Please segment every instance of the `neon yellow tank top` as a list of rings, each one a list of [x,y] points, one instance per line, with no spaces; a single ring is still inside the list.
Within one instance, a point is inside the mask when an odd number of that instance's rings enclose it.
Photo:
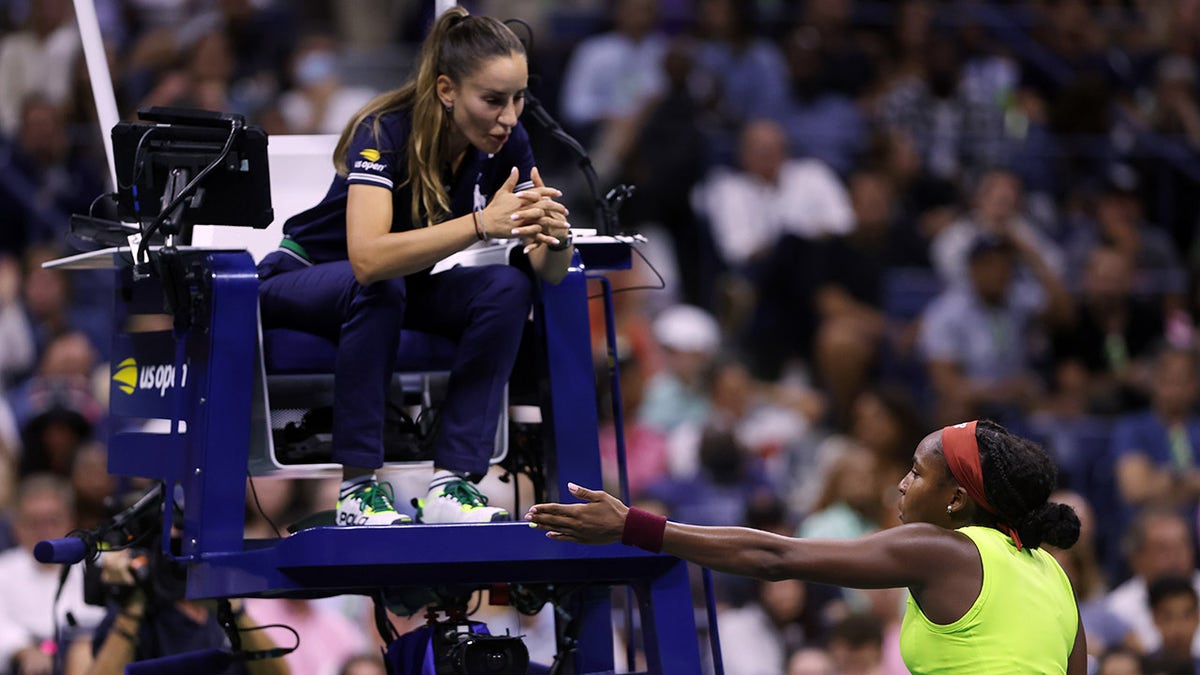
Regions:
[[[1078,613],[1071,586],[1063,570],[1051,555],[1040,549],[1017,550],[1010,537],[992,528],[973,526],[957,530],[974,542],[981,554],[983,569],[983,582],[979,596],[965,615],[951,624],[935,624],[926,617],[910,594],[901,628],[900,647],[904,662],[913,675],[985,673],[989,675],[1047,673],[1065,674],[1078,627]]]

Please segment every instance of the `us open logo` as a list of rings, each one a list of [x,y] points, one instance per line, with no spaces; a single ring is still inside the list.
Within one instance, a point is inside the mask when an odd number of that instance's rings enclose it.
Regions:
[[[159,396],[164,397],[167,390],[176,386],[176,367],[172,364],[143,366],[139,367],[135,359],[131,357],[123,360],[119,363],[112,377],[119,390],[126,394],[131,395],[138,389],[151,391],[158,390]],[[186,386],[188,367],[186,363],[180,368],[179,386]]]

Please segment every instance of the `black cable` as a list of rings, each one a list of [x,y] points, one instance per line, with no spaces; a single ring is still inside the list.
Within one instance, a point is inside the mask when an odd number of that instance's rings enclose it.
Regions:
[[[292,633],[295,638],[295,644],[290,647],[282,647],[276,649],[280,652],[279,657],[281,657],[296,651],[300,645],[301,639],[297,631],[289,625],[276,623],[276,624],[257,625],[244,628],[237,627],[237,631],[242,632],[250,632],[264,630],[270,628],[282,628]],[[254,654],[258,652],[248,652],[243,650],[242,654]]]
[[[631,245],[630,249],[641,258],[656,276],[658,280],[658,285],[641,284],[628,286],[612,290],[610,294],[615,295],[623,292],[641,290],[664,290],[666,287],[665,279],[649,260],[635,247]],[[589,300],[603,297],[602,292],[594,295],[588,296]]]
[[[107,196],[115,201],[118,197],[118,193],[102,193],[95,198],[91,203],[88,210],[88,214],[89,218],[94,217],[94,209],[97,203],[98,203]]]
[[[143,145],[149,136],[161,127],[156,126],[152,126],[140,137],[133,156],[133,163],[134,167],[129,184],[120,184],[118,179],[118,189],[130,189],[134,188],[143,170],[142,153]]]
[[[235,119],[230,122],[230,132],[220,153],[203,169],[184,186],[166,207],[162,208],[158,215],[148,228],[143,233],[143,237],[138,249],[136,260],[141,261],[147,254],[151,238],[158,232],[162,225],[179,206],[195,189],[204,178],[222,163],[229,153],[243,126],[243,121]]]
[[[277,526],[265,512],[261,506],[254,483],[253,477],[247,468],[247,476],[255,506],[262,517],[271,527],[277,538],[281,539],[283,538]]]

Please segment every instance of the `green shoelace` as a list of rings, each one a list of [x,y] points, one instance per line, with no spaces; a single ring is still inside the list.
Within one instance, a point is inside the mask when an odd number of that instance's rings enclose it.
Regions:
[[[383,482],[363,488],[357,495],[360,503],[365,505],[364,512],[377,512],[394,511],[394,492],[390,482]]]
[[[469,482],[464,480],[460,480],[447,484],[443,489],[444,493],[461,503],[473,507],[482,507],[486,506],[488,502],[488,498],[480,492],[476,486]]]

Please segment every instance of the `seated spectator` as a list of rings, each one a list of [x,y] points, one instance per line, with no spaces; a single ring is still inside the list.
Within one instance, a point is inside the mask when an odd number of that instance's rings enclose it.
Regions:
[[[898,483],[910,469],[912,460],[912,450],[920,441],[927,427],[922,414],[909,391],[897,385],[881,385],[865,391],[856,398],[852,413],[849,435],[857,443],[867,449],[876,457],[883,484],[889,487]]]
[[[560,105],[566,125],[591,141],[593,162],[602,180],[622,164],[638,134],[643,115],[650,102],[665,89],[663,61],[668,41],[658,30],[659,0],[621,0],[613,4],[613,30],[583,40],[577,45],[566,66]]]
[[[969,252],[969,284],[965,287],[951,287],[938,296],[921,315],[919,345],[937,401],[935,424],[952,423],[956,420],[990,417],[1005,420],[1037,406],[1043,390],[1033,368],[1035,359],[1029,345],[1041,324],[1054,325],[1070,319],[1073,305],[1057,276],[1049,269],[1028,242],[1010,234],[1003,238],[984,237],[975,241]],[[1018,257],[1034,269],[1043,291],[1039,296],[1025,293],[1013,283]]]
[[[229,36],[219,30],[212,30],[196,37],[187,56],[181,55],[182,66],[172,70],[165,74],[141,102],[140,106],[170,106],[191,107],[212,110],[233,110],[230,86],[236,62]]]
[[[710,407],[707,377],[720,343],[720,330],[714,318],[702,309],[686,305],[678,305],[662,311],[653,321],[652,330],[654,338],[662,352],[663,368],[647,382],[645,396],[638,410],[638,420],[663,433],[669,433],[684,423],[703,425],[707,419]]]
[[[1151,384],[1152,350],[1163,337],[1163,315],[1159,305],[1143,301],[1133,294],[1133,270],[1130,258],[1114,247],[1097,245],[1087,256],[1075,321],[1054,331],[1053,342],[1057,382],[1060,389],[1076,389],[1069,393],[1077,400],[1074,407],[1082,414],[1112,415],[1144,407],[1149,398]],[[1077,383],[1072,387],[1063,386],[1068,382]]]
[[[4,213],[4,227],[0,229],[0,253],[19,256],[29,246],[59,243],[66,233],[71,213],[87,213],[90,203],[105,190],[97,169],[77,153],[71,142],[62,108],[45,96],[33,95],[20,102],[18,127],[12,146],[0,148],[0,213]],[[11,100],[7,91],[3,99]],[[1,80],[4,66],[0,65]]]
[[[1194,659],[1196,671],[1200,673],[1200,660],[1193,658],[1191,652],[1192,641],[1200,626],[1200,601],[1195,587],[1189,578],[1172,576],[1158,579],[1150,585],[1147,592],[1149,607],[1155,627],[1162,638],[1159,651],[1151,655],[1151,659],[1161,654],[1178,660]]]
[[[879,530],[885,517],[883,513],[883,492],[876,458],[865,448],[850,446],[835,459],[827,472],[822,492],[811,513],[805,517],[795,536],[803,538],[854,538]]]
[[[907,324],[885,315],[882,309],[888,270],[913,264],[920,256],[915,251],[920,245],[895,226],[897,207],[890,181],[883,173],[862,171],[850,177],[850,193],[855,221],[853,232],[816,241],[785,235],[772,246],[757,284],[758,309],[747,335],[747,353],[756,355],[761,377],[773,377],[783,365],[779,362],[798,356],[811,363],[820,384],[830,393],[835,425],[842,430],[849,424],[853,401],[869,381],[883,353],[908,353],[911,341]]]
[[[40,474],[23,479],[19,487],[12,527],[19,546],[0,554],[0,619],[0,662],[5,671],[20,675],[40,675],[51,672],[53,657],[56,651],[56,626],[66,628],[69,622],[79,636],[88,636],[104,616],[103,608],[85,605],[83,598],[83,568],[75,565],[68,574],[55,608],[62,567],[55,565],[38,563],[33,556],[33,548],[40,541],[64,536],[74,528],[73,497],[69,485],[57,477]]]
[[[736,356],[724,355],[714,363],[711,376],[710,397],[711,412],[706,426],[731,430],[751,454],[761,460],[769,474],[782,478],[789,460],[785,451],[789,444],[806,442],[815,432],[815,428],[825,411],[824,397],[817,391],[796,381],[765,382],[753,377],[745,363]],[[672,438],[672,470],[686,472],[692,460],[684,454],[689,432],[694,436],[699,436],[699,426],[679,431]]]
[[[719,254],[726,265],[740,275],[753,279],[755,266],[782,236],[791,235],[803,239],[816,239],[830,235],[845,235],[853,230],[854,216],[846,189],[837,175],[822,162],[812,159],[790,159],[787,139],[777,122],[764,119],[747,122],[740,135],[738,169],[716,168],[699,189],[699,209],[707,218]]]
[[[1186,274],[1174,243],[1169,235],[1154,224],[1147,222],[1137,192],[1136,175],[1131,173],[1126,183],[1110,179],[1095,200],[1093,222],[1085,222],[1072,228],[1065,245],[1067,254],[1068,269],[1083,270],[1092,250],[1098,246],[1112,247],[1132,261],[1130,291],[1158,302],[1163,310],[1178,307],[1186,287]]]
[[[377,93],[370,88],[346,86],[341,82],[336,44],[329,35],[311,34],[301,39],[290,61],[292,88],[280,95],[279,108],[290,134],[340,134],[345,123]]]
[[[1195,410],[1198,399],[1196,354],[1190,349],[1165,348],[1155,359],[1151,405],[1148,409],[1120,417],[1115,423],[1113,435],[1113,456],[1116,462],[1116,477],[1121,499],[1127,507],[1136,508],[1152,502],[1195,507],[1200,496],[1200,417]]]
[[[786,140],[775,121],[759,120],[746,125],[741,138],[740,169],[715,168],[698,192],[698,209],[706,216],[718,252],[728,272],[721,280],[722,291],[732,306],[733,332],[744,333],[744,350],[752,360],[752,371],[762,379],[777,379],[790,358],[809,358],[825,312],[856,321],[869,342],[880,333],[878,313],[868,306],[878,293],[880,252],[886,250],[880,242],[887,231],[869,226],[887,226],[889,204],[885,188],[871,192],[872,185],[863,186],[856,206],[838,176],[818,160],[788,160]],[[823,239],[848,235],[856,228],[855,206],[869,219],[865,234],[852,242],[840,238],[826,245]],[[831,287],[838,296],[825,307],[815,295],[824,283]],[[849,365],[851,383],[870,356],[858,356]],[[855,263],[867,257],[873,262],[858,268]],[[853,345],[841,345],[847,352]]]
[[[701,103],[690,85],[695,69],[690,43],[683,39],[672,40],[664,59],[663,69],[667,79],[666,90],[652,102],[623,168],[622,181],[637,186],[637,191],[621,210],[622,222],[646,234],[653,245],[671,246],[674,256],[655,256],[655,265],[667,280],[678,278],[678,293],[672,291],[670,280],[666,292],[687,303],[705,307],[711,307],[717,260],[708,232],[698,225],[691,198],[693,189],[706,173],[708,165],[707,137],[702,125]],[[668,237],[654,236],[661,229]],[[667,258],[674,263],[663,269]]]
[[[787,662],[786,675],[836,675],[837,673],[834,662],[826,650],[815,647],[804,647],[793,652]]]
[[[755,585],[754,597],[740,606],[720,610],[718,614],[722,655],[726,673],[730,675],[773,675],[779,673],[784,664],[789,651],[805,643],[807,638],[802,621],[808,596],[806,583],[798,580],[789,579],[778,581],[758,581]]]
[[[713,162],[728,164],[733,161],[735,131],[753,117],[770,117],[784,99],[786,90],[786,68],[783,56],[772,41],[756,35],[756,10],[754,4],[732,0],[700,0],[696,8],[695,80],[702,82],[712,130],[710,148]]]
[[[1106,601],[1109,610],[1130,624],[1144,653],[1153,653],[1161,648],[1162,638],[1154,624],[1148,600],[1148,587],[1158,580],[1169,576],[1191,578],[1194,587],[1200,591],[1200,570],[1196,570],[1192,529],[1187,520],[1175,511],[1159,507],[1150,507],[1140,512],[1126,531],[1125,549],[1132,577],[1109,592]],[[1192,641],[1192,655],[1200,655],[1200,631]]]
[[[61,269],[45,268],[41,264],[59,257],[59,250],[53,246],[36,246],[26,250],[23,257],[24,275],[21,285],[22,300],[35,345],[35,360],[41,358],[51,342],[59,337],[72,332],[81,332],[87,336],[99,358],[105,358],[111,343],[112,329],[112,293],[107,293],[102,305],[84,300],[92,291],[80,285],[85,283],[87,287],[104,288],[106,283],[88,275],[89,271],[76,271],[69,273]]]
[[[1019,177],[1006,169],[991,169],[978,180],[971,212],[938,232],[931,243],[930,254],[935,270],[948,286],[965,286],[970,284],[969,264],[971,247],[982,235],[1008,240],[1022,253],[1015,281],[1027,292],[1036,295],[1049,292],[1042,278],[1043,269],[1061,279],[1064,268],[1063,255],[1054,242],[1031,223],[1022,212],[1023,188]]]
[[[694,476],[671,478],[651,486],[645,491],[645,497],[664,505],[670,517],[703,524],[736,526],[744,523],[747,504],[754,501],[756,494],[774,494],[774,486],[762,470],[760,461],[738,442],[732,432],[712,429],[703,431],[699,447],[699,470]]]
[[[784,38],[789,89],[785,98],[775,104],[777,109],[775,115],[785,131],[793,154],[823,162],[843,177],[853,169],[867,133],[866,120],[853,98],[829,85],[835,75],[830,69],[831,64],[823,52],[820,33],[811,26],[798,26]]]
[[[64,109],[70,102],[71,87],[79,60],[81,45],[79,33],[69,0],[42,0],[28,4],[28,23],[23,29],[6,35],[0,43],[0,90],[5,94],[0,99],[0,135],[12,136],[19,126],[23,103],[32,95],[40,96],[53,105]]]
[[[851,614],[835,625],[831,630],[828,649],[838,672],[842,675],[880,675],[882,664],[883,627],[876,618],[868,614]]]
[[[933,237],[955,221],[959,212],[960,190],[956,183],[934,176],[923,163],[914,139],[908,134],[898,131],[876,133],[872,136],[864,158],[866,166],[884,173],[895,187],[895,193],[898,201],[896,227],[902,230],[902,237],[919,243],[916,260],[911,263],[915,267],[928,268],[932,265],[929,250]]]
[[[1096,675],[1144,675],[1139,654],[1131,648],[1115,648],[1107,651],[1099,657],[1096,666]]]
[[[78,332],[65,334],[52,341],[40,360],[35,376],[11,393],[10,400],[15,418],[20,426],[23,449],[20,462],[20,474],[24,476],[39,472],[52,472],[63,477],[69,476],[75,454],[92,436],[105,412],[91,391],[91,378],[95,365],[95,355],[88,339]]]

